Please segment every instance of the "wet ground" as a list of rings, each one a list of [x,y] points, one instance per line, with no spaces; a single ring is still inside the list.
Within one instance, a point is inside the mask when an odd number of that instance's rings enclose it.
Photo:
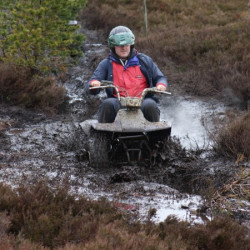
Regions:
[[[86,139],[79,128],[79,123],[87,119],[94,119],[99,104],[104,96],[96,97],[87,96],[83,85],[89,78],[100,59],[107,55],[107,50],[105,46],[96,42],[94,32],[86,31],[89,38],[83,46],[85,55],[77,66],[71,69],[69,81],[65,85],[68,95],[68,102],[60,114],[51,116],[18,107],[1,106],[0,115],[0,181],[9,184],[14,187],[21,183],[35,183],[39,180],[44,179],[52,186],[70,184],[72,192],[84,195],[92,199],[105,198],[111,201],[119,208],[132,213],[142,220],[151,219],[157,222],[163,220],[169,215],[175,215],[182,220],[199,223],[212,217],[212,211],[208,200],[212,193],[224,183],[232,178],[237,170],[234,163],[221,159],[213,154],[211,136],[225,116],[226,107],[214,100],[206,101],[198,100],[193,97],[173,96],[160,100],[161,114],[162,119],[166,119],[171,123],[173,139],[155,156],[155,164],[113,166],[108,169],[94,169],[89,166]],[[248,204],[243,210],[243,214],[247,214]],[[243,215],[245,221],[247,216]]]

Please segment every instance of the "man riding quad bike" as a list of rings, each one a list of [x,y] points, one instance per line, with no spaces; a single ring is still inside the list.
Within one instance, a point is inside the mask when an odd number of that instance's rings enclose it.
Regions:
[[[141,105],[145,97],[149,93],[156,93],[171,94],[168,92],[160,91],[155,88],[148,88],[144,89],[140,97],[121,97],[117,87],[112,84],[112,82],[102,81],[102,85],[98,87],[93,87],[90,89],[97,89],[95,88],[105,89],[110,88],[115,90],[117,94],[117,98],[120,103],[120,108],[113,123],[101,123],[96,120],[87,120],[81,123],[80,125],[85,133],[89,138],[88,150],[89,154],[89,162],[92,167],[102,167],[110,165],[111,163],[118,164],[144,163],[151,162],[153,155],[153,153],[159,141],[163,142],[170,136],[171,128],[166,121],[150,122],[144,116],[141,109]]]
[[[114,123],[120,116],[120,110],[124,108],[135,111],[127,112],[128,116],[136,111],[140,117],[133,116],[134,120],[126,118],[130,123],[134,124],[139,120],[143,119],[147,124],[160,122],[160,110],[158,107],[156,100],[151,91],[143,92],[146,89],[152,89],[159,91],[165,92],[167,87],[167,79],[149,56],[138,52],[134,47],[135,36],[130,29],[124,26],[118,26],[111,30],[108,41],[110,49],[109,56],[101,61],[87,85],[89,93],[95,95],[99,93],[102,87],[102,81],[104,80],[113,82],[109,85],[115,86],[117,89],[110,87],[105,87],[108,98],[103,101],[98,112],[98,122],[101,127],[101,123],[108,123],[110,128],[112,123]],[[138,101],[141,97],[140,104],[135,107],[129,107],[120,102],[124,97],[129,97],[128,101],[133,99]],[[135,126],[129,131],[126,128],[126,132],[138,132]],[[121,140],[125,141],[127,135],[123,134],[124,137],[119,139],[119,145],[121,144]],[[139,129],[139,132],[149,132],[149,129]],[[116,148],[113,143],[111,143],[112,148]],[[114,142],[114,138],[112,135],[112,142]],[[136,133],[134,138],[138,138]],[[139,151],[136,147],[134,151]],[[132,147],[130,151],[132,155]],[[112,132],[111,128],[109,132]],[[128,153],[126,153],[129,159]]]

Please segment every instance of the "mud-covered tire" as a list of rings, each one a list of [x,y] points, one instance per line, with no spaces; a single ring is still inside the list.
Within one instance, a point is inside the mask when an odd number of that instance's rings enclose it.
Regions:
[[[149,132],[148,134],[150,145],[151,147],[155,149],[156,147],[157,149],[160,144],[164,144],[170,137],[171,133],[171,128],[166,128],[168,129],[165,129],[157,131]]]
[[[90,132],[89,147],[89,163],[91,167],[96,168],[102,168],[109,167],[109,155],[110,145],[110,141],[107,134],[104,132],[100,132],[93,129],[92,128]]]

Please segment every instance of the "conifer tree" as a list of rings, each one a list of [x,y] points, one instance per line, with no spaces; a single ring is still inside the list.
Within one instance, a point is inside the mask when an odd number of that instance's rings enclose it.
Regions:
[[[76,18],[80,9],[86,4],[86,0],[0,0],[0,61],[5,61],[31,68],[37,72],[44,74],[59,70],[67,61],[71,55],[77,56],[81,55],[80,46],[85,36],[78,33],[79,25],[69,25],[69,21]]]

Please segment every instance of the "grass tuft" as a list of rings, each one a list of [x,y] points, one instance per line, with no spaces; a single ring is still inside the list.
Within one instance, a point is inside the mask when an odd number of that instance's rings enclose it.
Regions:
[[[157,225],[150,222],[144,224],[134,221],[130,218],[119,212],[105,200],[95,201],[90,201],[83,197],[76,197],[70,194],[67,184],[55,189],[49,187],[48,183],[44,182],[40,182],[30,186],[21,186],[14,190],[0,183],[0,234],[1,244],[0,249],[104,249],[217,249],[246,249],[250,246],[250,242],[247,236],[247,229],[228,218],[217,218],[206,224],[202,225],[191,226],[187,223],[178,221],[175,217],[169,217],[163,222]]]
[[[105,31],[106,39],[112,28],[118,25],[125,25],[131,28],[136,36],[136,42],[135,46],[138,50],[151,56],[169,79],[170,84],[184,86],[185,91],[198,95],[207,96],[215,95],[222,97],[225,89],[230,88],[239,99],[244,109],[248,108],[248,102],[250,97],[249,82],[249,74],[250,62],[249,58],[250,50],[249,36],[250,32],[248,5],[247,1],[239,0],[229,2],[225,0],[213,1],[193,1],[156,0],[147,2],[148,16],[148,32],[145,36],[144,27],[143,4],[142,0],[126,1],[104,0],[105,1],[93,0],[88,2],[87,7],[83,12],[86,21],[89,28],[96,29],[101,29]]]
[[[51,77],[43,77],[39,76],[27,69],[4,63],[0,63],[0,97],[2,102],[8,103],[14,105],[22,105],[28,108],[34,108],[50,112],[56,111],[57,108],[63,103],[64,99],[65,90],[63,86],[58,86],[55,78]]]
[[[233,120],[230,121],[226,127],[222,128],[222,129],[218,137],[216,142],[217,144],[217,151],[223,155],[229,158],[233,159],[237,159],[239,155],[243,155],[246,159],[249,159],[250,155],[250,143],[249,145],[250,137],[250,113],[247,113]]]

